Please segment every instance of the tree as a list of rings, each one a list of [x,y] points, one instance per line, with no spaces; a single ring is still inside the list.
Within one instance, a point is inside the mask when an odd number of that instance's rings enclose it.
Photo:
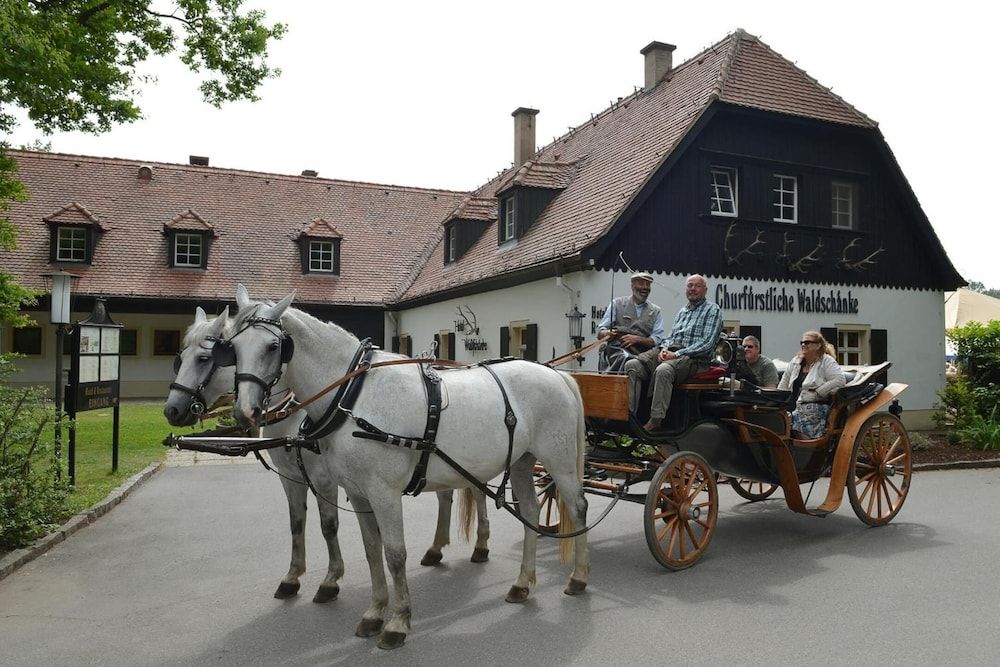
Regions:
[[[1000,298],[1000,289],[988,288],[981,282],[977,281],[970,281],[967,289],[980,293],[996,298]]]
[[[284,35],[286,27],[280,22],[268,27],[263,11],[240,11],[244,0],[173,0],[173,13],[161,13],[152,2],[131,0],[0,0],[0,134],[9,133],[17,124],[12,110],[22,109],[41,132],[76,130],[100,134],[114,125],[138,120],[142,112],[134,101],[140,84],[148,80],[136,69],[151,56],[163,56],[178,52],[181,61],[193,71],[204,76],[200,87],[204,100],[215,107],[232,100],[257,100],[256,91],[264,81],[281,73],[266,62],[268,44]],[[16,246],[13,227],[4,215],[11,201],[23,200],[28,194],[16,177],[16,163],[5,151],[10,147],[0,139],[0,250],[11,250]],[[0,320],[9,320],[30,293],[17,286],[9,275],[0,273]]]

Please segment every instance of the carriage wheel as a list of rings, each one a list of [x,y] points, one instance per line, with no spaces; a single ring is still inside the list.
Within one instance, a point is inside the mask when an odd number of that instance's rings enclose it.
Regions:
[[[715,532],[718,510],[718,492],[715,473],[700,455],[690,452],[679,452],[669,457],[657,470],[646,496],[644,525],[647,544],[655,559],[663,566],[673,570],[684,569],[694,564],[703,554]]]
[[[540,531],[551,533],[558,533],[560,520],[557,489],[553,479],[547,472],[536,472],[534,474],[534,481],[540,508],[538,520]]]
[[[912,471],[912,452],[908,434],[898,418],[889,414],[874,414],[865,422],[854,442],[847,480],[848,493],[853,510],[862,521],[873,526],[880,526],[889,523],[899,511],[909,490]]]
[[[749,501],[754,502],[763,500],[769,497],[779,488],[778,485],[754,481],[754,480],[735,478],[729,478],[729,484],[740,496]]]

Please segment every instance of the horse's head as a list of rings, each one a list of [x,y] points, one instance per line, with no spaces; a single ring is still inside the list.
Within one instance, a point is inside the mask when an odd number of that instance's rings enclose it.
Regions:
[[[219,316],[210,321],[202,308],[196,308],[195,322],[188,328],[184,338],[184,347],[176,356],[174,363],[175,378],[170,388],[163,412],[168,422],[174,426],[189,426],[195,423],[201,415],[224,395],[232,391],[233,383],[233,369],[222,369],[214,361],[212,352],[216,342],[222,338],[228,319],[228,305]]]
[[[293,342],[284,329],[281,318],[293,300],[294,292],[274,305],[251,301],[244,287],[240,285],[237,290],[237,302],[239,310],[230,327],[231,335],[224,345],[217,346],[213,353],[218,364],[235,363],[236,399],[233,414],[242,426],[260,425],[271,390],[280,379],[283,366],[291,360],[294,348]]]

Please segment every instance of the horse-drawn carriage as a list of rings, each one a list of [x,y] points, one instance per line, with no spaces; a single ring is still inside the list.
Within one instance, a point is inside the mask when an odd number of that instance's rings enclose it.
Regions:
[[[676,390],[662,431],[646,432],[640,415],[629,414],[627,376],[572,371],[582,394],[591,445],[586,460],[584,486],[588,493],[643,504],[646,541],[656,561],[673,570],[692,566],[704,553],[715,531],[718,513],[718,483],[724,478],[743,499],[761,501],[781,487],[790,510],[820,518],[840,507],[845,489],[853,510],[862,521],[876,527],[894,519],[907,496],[911,474],[910,438],[897,415],[902,411],[896,398],[907,385],[885,383],[889,363],[846,370],[847,384],[833,397],[824,435],[804,440],[791,430],[789,411],[795,404],[789,391],[761,389],[735,378],[741,357],[738,339],[724,339],[717,349],[718,366],[694,376]],[[552,530],[556,524],[557,501],[545,468],[536,466],[536,481],[542,506],[541,526]],[[829,475],[829,486],[823,503],[809,509],[803,499],[800,485],[814,483]]]

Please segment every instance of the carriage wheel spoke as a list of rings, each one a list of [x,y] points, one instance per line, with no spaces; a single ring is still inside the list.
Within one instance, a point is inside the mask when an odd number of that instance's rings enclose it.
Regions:
[[[902,437],[897,436],[892,443],[885,453],[884,459],[887,459],[893,455],[897,450],[902,442]]]
[[[692,549],[695,550],[699,547],[699,541],[694,534],[689,522],[685,521],[683,524],[683,527],[688,534],[690,538],[692,545]]]
[[[671,496],[666,494],[662,488],[659,492],[659,498],[664,501],[670,504],[675,510],[679,507],[679,503],[672,498]]]
[[[858,498],[861,503],[872,489],[874,482],[873,480],[869,479],[862,492]],[[861,485],[862,481],[856,482],[856,487]]]
[[[664,526],[658,533],[658,539],[661,543],[669,533],[673,534],[672,531],[677,521],[677,517],[672,517]],[[671,535],[671,545],[668,545],[668,553],[672,547],[673,538]]]
[[[898,497],[902,496],[903,494],[902,490],[895,485],[892,480],[887,478],[885,481],[894,490]]]

